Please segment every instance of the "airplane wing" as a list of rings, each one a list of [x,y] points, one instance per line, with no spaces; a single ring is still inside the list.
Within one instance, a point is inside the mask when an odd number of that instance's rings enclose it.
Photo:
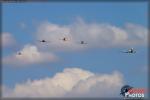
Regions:
[[[123,53],[130,53],[127,51],[120,51]]]
[[[133,51],[133,53],[136,53],[136,51]]]

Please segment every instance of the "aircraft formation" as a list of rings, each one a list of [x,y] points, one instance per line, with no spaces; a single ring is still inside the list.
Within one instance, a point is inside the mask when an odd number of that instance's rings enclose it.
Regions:
[[[136,51],[134,48],[129,48],[129,49],[125,51],[120,51],[123,53],[133,54],[137,52]],[[62,41],[64,42],[69,41],[69,38],[68,37],[65,37],[58,39]],[[41,43],[50,43],[50,41],[43,39],[41,40],[37,40]],[[88,43],[82,40],[78,43],[83,45],[85,44],[89,44]],[[18,55],[22,55],[22,53],[20,52],[18,52]]]
[[[69,41],[69,38],[68,37],[64,37],[60,39],[58,39],[64,42]],[[43,39],[41,40],[37,40],[42,43],[46,43],[51,42]],[[88,43],[82,40],[78,43],[83,44],[88,44]]]
[[[132,88],[134,88],[127,85],[125,86],[121,89],[121,91],[120,95],[123,95],[124,96],[127,91]],[[120,51],[123,53],[134,54],[136,53],[136,50],[133,48],[130,48],[124,51]],[[64,37],[60,39],[58,39],[64,42],[69,41],[69,38],[68,37]],[[38,42],[42,43],[46,43],[50,42],[50,41],[43,39],[42,40],[38,40]],[[84,44],[88,44],[88,43],[82,40],[79,42],[78,43],[83,45]],[[18,55],[22,55],[22,52],[18,52]]]

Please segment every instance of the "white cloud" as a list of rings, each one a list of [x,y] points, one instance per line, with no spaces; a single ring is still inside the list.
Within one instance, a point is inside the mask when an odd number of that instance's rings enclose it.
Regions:
[[[14,45],[16,41],[15,40],[11,33],[5,32],[3,33],[2,34],[2,46],[4,46],[5,47]]]
[[[9,93],[3,93],[3,97],[119,97],[119,95],[120,89],[123,84],[123,78],[121,73],[117,72],[116,71],[111,74],[96,74],[89,71],[84,70],[79,68],[65,68],[63,72],[57,73],[56,74],[56,75],[52,77],[48,77],[43,79],[37,80],[28,80],[27,82],[18,84],[12,89],[11,88],[11,93],[8,94],[10,95],[4,95],[7,94]]]
[[[96,23],[87,23],[81,19],[80,19],[75,22],[69,25],[61,25],[53,24],[49,22],[43,22],[43,23],[39,25],[37,32],[37,38],[40,39],[45,39],[51,41],[50,45],[49,43],[49,47],[50,49],[65,50],[73,50],[82,49],[86,47],[91,48],[99,47],[101,48],[105,47],[124,46],[129,46],[146,45],[147,41],[147,33],[148,33],[146,28],[142,26],[136,24],[128,23],[123,27],[120,27],[108,24]],[[65,43],[59,40],[59,39],[64,37],[65,36],[66,36],[70,38],[70,41]],[[88,45],[81,45],[78,43],[82,40],[87,41]]]
[[[5,57],[4,56],[3,61],[6,65],[7,63],[10,64],[17,64],[15,65],[20,64],[18,65],[23,64],[29,64],[36,63],[47,62],[51,62],[56,60],[57,58],[54,54],[47,52],[43,52],[39,51],[37,47],[33,45],[27,44],[29,45],[25,45],[23,49],[20,51],[19,51],[16,53],[10,56]],[[21,55],[17,54],[20,53],[21,53]]]
[[[4,86],[0,85],[0,89],[2,92],[1,91],[2,95],[5,95],[6,97],[9,96],[12,92],[12,90],[6,86]]]

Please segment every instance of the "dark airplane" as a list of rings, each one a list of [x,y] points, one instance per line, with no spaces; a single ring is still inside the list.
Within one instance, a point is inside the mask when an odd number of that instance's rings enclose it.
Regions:
[[[65,42],[66,41],[68,41],[68,38],[64,37],[65,38],[59,39]]]
[[[82,41],[80,41],[80,44],[88,44],[86,42]]]
[[[42,39],[44,40],[38,40],[39,42],[44,43],[50,42],[49,41]]]
[[[130,49],[126,50],[128,51],[123,51],[123,53],[136,53],[136,51],[132,48]]]
[[[22,53],[20,52],[18,52],[18,55],[22,55]]]

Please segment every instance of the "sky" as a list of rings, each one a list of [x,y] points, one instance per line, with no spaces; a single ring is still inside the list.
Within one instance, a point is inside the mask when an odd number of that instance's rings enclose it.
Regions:
[[[76,97],[84,97],[88,96],[95,97],[119,97],[120,89],[125,84],[140,88],[147,88],[147,74],[148,60],[147,39],[148,5],[147,3],[129,2],[57,2],[51,2],[47,3],[10,3],[2,5],[2,69],[2,73],[4,92],[4,96],[9,97],[69,97],[67,96]],[[128,54],[120,52],[127,50],[132,47],[137,51],[135,54]],[[67,37],[68,41],[62,41],[62,37]],[[49,42],[44,43],[39,42],[43,39]],[[81,41],[84,41],[88,44],[80,44]],[[113,91],[108,92],[111,87]],[[17,54],[21,51],[21,55]]]

